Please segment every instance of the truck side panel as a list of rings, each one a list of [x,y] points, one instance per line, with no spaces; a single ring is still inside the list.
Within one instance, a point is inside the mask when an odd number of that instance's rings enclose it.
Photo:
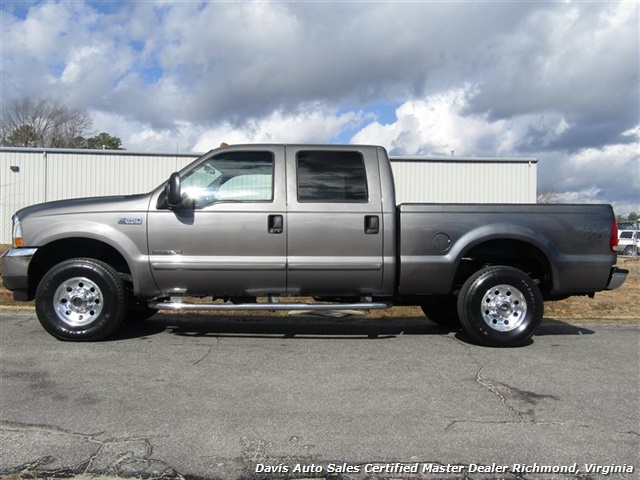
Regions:
[[[609,279],[610,266],[615,263],[615,255],[610,252],[609,240],[611,226],[614,218],[611,205],[479,205],[402,204],[398,209],[400,232],[399,249],[400,261],[399,294],[449,294],[456,288],[454,279],[463,259],[486,261],[490,264],[492,259],[502,258],[504,264],[526,262],[526,258],[509,258],[511,248],[520,255],[524,252],[534,255],[545,265],[548,279],[537,279],[548,283],[541,288],[551,295],[589,293],[605,289]]]

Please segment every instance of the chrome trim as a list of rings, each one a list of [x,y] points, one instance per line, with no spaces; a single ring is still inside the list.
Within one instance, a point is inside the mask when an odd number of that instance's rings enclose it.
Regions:
[[[284,271],[287,265],[283,262],[258,262],[251,264],[245,263],[223,262],[202,262],[198,263],[184,262],[164,262],[154,261],[151,263],[153,270],[164,270],[209,271]]]
[[[613,267],[611,271],[609,282],[605,290],[613,290],[619,288],[625,281],[630,270],[625,269],[621,269],[617,267]]]
[[[15,248],[13,249],[9,249],[1,256],[6,257],[32,257],[36,252],[38,248]]]
[[[379,271],[383,268],[381,263],[363,264],[349,264],[327,263],[303,263],[289,264],[289,271]]]
[[[262,303],[240,304],[199,304],[183,302],[156,302],[149,302],[149,307],[161,310],[175,310],[179,311],[204,310],[218,311],[249,310],[253,311],[266,310],[290,311],[295,310],[368,310],[392,308],[392,303],[382,302],[332,304],[296,303]]]

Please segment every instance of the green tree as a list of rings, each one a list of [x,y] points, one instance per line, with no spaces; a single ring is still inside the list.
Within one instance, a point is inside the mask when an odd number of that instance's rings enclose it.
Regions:
[[[122,140],[118,137],[112,136],[104,132],[102,132],[95,136],[86,139],[86,147],[90,149],[102,149],[119,150],[123,150],[122,145]]]
[[[625,215],[617,215],[616,218],[619,221],[633,222],[637,222],[639,220],[640,216],[635,212],[630,212],[629,214]]]
[[[7,136],[6,141],[3,141],[3,145],[5,144],[13,146],[22,146],[27,147],[35,145],[36,141],[36,134],[34,129],[29,125],[21,125],[9,132]]]

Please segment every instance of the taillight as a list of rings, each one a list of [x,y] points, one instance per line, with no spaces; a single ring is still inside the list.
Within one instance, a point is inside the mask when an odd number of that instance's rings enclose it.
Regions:
[[[618,234],[618,228],[617,221],[614,219],[612,223],[612,226],[610,234],[610,250],[612,253],[616,253],[616,248],[615,248],[618,244],[619,243]]]

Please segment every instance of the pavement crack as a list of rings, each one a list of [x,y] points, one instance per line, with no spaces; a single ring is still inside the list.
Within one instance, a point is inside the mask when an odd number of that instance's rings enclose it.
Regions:
[[[104,432],[93,434],[86,434],[68,431],[55,426],[45,425],[39,425],[0,421],[0,431],[32,436],[36,445],[48,436],[61,436],[76,441],[71,448],[75,451],[85,442],[91,446],[84,449],[86,453],[69,462],[69,458],[58,458],[50,455],[37,457],[36,460],[29,461],[4,473],[29,472],[38,472],[39,475],[63,472],[74,474],[105,474],[120,477],[160,478],[167,479],[183,479],[182,475],[163,461],[153,457],[153,447],[151,441],[144,437],[128,437],[100,439]],[[60,466],[68,461],[71,465]],[[64,457],[73,456],[62,453]]]
[[[517,418],[519,423],[527,421],[531,422],[535,421],[532,409],[524,412],[518,410],[508,403],[506,396],[511,390],[507,385],[487,379],[483,378],[484,366],[480,364],[479,369],[476,375],[475,381],[487,389],[498,397],[503,405]]]
[[[28,424],[20,422],[0,421],[0,430],[11,431],[33,431],[53,435],[69,436],[96,443],[101,443],[103,442],[95,438],[103,434],[103,432],[100,432],[92,434],[82,434],[63,429],[59,427],[49,425],[33,424]]]
[[[102,443],[94,454],[92,455],[86,460],[81,463],[81,465],[85,465],[83,468],[83,473],[87,474],[93,471],[94,462],[103,450],[104,444]]]
[[[208,357],[212,352],[212,350],[213,346],[211,344],[208,348],[207,352],[199,359],[193,363],[192,362],[192,366],[198,365],[200,363]]]

